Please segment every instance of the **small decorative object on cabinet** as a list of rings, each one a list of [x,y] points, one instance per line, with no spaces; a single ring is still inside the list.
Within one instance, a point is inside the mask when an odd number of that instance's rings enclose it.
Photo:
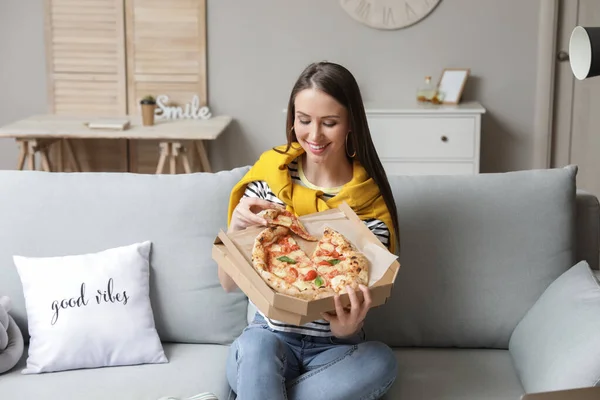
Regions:
[[[470,68],[447,68],[443,70],[437,89],[441,95],[443,104],[459,104],[468,78],[470,74]]]
[[[372,109],[367,107],[366,112],[372,138],[387,175],[454,175],[479,173],[480,159],[481,115],[487,111],[478,102],[469,102],[458,105],[450,106],[446,105],[418,104],[403,109]]]
[[[431,76],[426,76],[424,85],[419,87],[417,91],[417,101],[420,103],[427,103],[440,104],[442,100],[438,91],[437,87],[432,84],[431,80]]]

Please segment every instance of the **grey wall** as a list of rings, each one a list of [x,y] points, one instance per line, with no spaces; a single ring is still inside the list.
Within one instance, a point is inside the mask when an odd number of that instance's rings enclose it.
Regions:
[[[45,68],[43,0],[0,0],[0,125],[38,113],[45,113],[47,109],[47,98]],[[12,169],[16,168],[18,149],[13,139],[0,139],[0,169]]]
[[[233,0],[208,0],[208,76],[209,104],[214,114],[229,114],[236,120],[222,137],[210,146],[212,163],[216,170],[253,163],[261,152],[284,141],[284,108],[294,81],[305,66],[312,61],[327,60],[342,63],[354,73],[362,89],[366,106],[372,108],[390,108],[411,106],[415,91],[426,75],[432,75],[436,81],[444,67],[471,67],[472,76],[467,85],[464,100],[478,100],[488,111],[482,121],[482,172],[491,172],[532,168],[533,137],[539,0],[444,0],[425,20],[409,28],[395,31],[380,31],[363,26],[346,15],[336,0],[306,0],[298,1],[266,0],[245,1]],[[0,124],[37,112],[45,110],[45,69],[41,1],[0,0]],[[16,150],[12,141],[0,141],[0,169],[15,168]],[[25,12],[25,2],[34,7]]]

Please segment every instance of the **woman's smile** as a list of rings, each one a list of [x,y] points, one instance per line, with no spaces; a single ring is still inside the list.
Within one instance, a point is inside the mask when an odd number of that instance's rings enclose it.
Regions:
[[[323,153],[329,144],[330,143],[318,144],[313,142],[307,141],[305,141],[312,153],[316,155],[319,155]]]

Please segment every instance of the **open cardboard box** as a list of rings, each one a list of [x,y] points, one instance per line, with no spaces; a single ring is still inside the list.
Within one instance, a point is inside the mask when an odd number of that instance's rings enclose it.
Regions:
[[[322,318],[320,313],[335,311],[333,296],[321,299],[309,301],[275,292],[252,267],[251,254],[256,236],[265,228],[259,226],[248,228],[242,231],[231,233],[220,231],[213,245],[212,257],[218,263],[255,305],[261,311],[269,318],[291,324],[300,325]],[[320,239],[324,226],[330,226],[344,235],[366,255],[370,262],[369,285],[373,307],[383,305],[390,296],[400,266],[396,256],[390,253],[345,202],[337,208],[300,217],[300,220],[311,234]],[[294,236],[300,247],[310,256],[316,246],[317,242],[309,242]],[[347,307],[350,303],[349,295],[345,293],[339,296],[343,306]],[[363,299],[362,292],[358,290],[357,295],[361,302]]]

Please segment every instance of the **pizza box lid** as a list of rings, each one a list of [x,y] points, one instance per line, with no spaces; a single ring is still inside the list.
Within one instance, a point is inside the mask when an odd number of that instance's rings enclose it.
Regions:
[[[242,231],[227,233],[221,230],[214,242],[212,254],[214,260],[218,263],[255,305],[262,312],[269,318],[293,324],[301,324],[322,318],[321,313],[335,310],[333,296],[315,300],[305,300],[277,292],[269,286],[255,270],[252,265],[251,254],[255,238],[265,228],[259,226],[248,228]],[[343,204],[336,208],[300,217],[300,221],[313,236],[320,237],[324,226],[330,226],[345,236],[363,252],[370,261],[370,280],[369,285],[373,307],[384,304],[389,297],[400,267],[397,256],[391,254],[347,204]],[[294,236],[300,247],[308,254],[312,254],[317,242],[309,242]],[[349,295],[345,293],[339,296],[343,306],[347,307],[350,303]],[[358,298],[362,302],[362,291],[357,291]]]

